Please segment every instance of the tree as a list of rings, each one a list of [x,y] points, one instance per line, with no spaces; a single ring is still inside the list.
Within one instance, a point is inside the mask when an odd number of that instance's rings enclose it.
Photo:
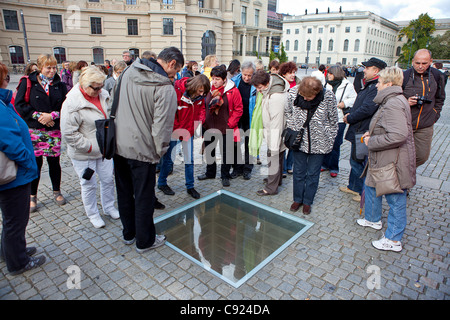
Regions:
[[[435,20],[430,17],[427,13],[419,15],[418,19],[411,20],[408,26],[404,27],[399,33],[399,37],[407,37],[408,41],[403,45],[402,50],[398,62],[409,66],[413,57],[414,53],[419,49],[426,48],[427,44],[431,40],[431,36],[432,32],[436,30],[435,25]]]
[[[443,35],[439,35],[431,38],[428,49],[432,52],[433,59],[450,59],[450,30]]]
[[[269,57],[269,61],[275,60],[275,59],[279,61],[280,63],[287,62],[288,60],[288,58],[282,42],[280,46],[279,52],[276,53],[271,50],[270,53]]]

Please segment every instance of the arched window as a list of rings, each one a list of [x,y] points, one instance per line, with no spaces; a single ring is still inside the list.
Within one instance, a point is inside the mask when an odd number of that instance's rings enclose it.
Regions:
[[[328,51],[333,51],[334,49],[334,41],[335,40],[331,39],[329,41]]]
[[[23,52],[23,48],[20,46],[9,46],[9,51],[12,65],[13,64],[24,64],[25,62]]]
[[[311,40],[307,40],[307,51],[310,51],[311,49]]]
[[[400,56],[401,52],[401,48],[399,45],[396,50],[396,56]]]
[[[344,42],[343,52],[344,51],[348,51],[349,47],[349,41],[347,38]]]
[[[294,51],[298,51],[298,40],[295,40],[294,45]]]
[[[65,61],[67,61],[66,56],[66,51],[64,47],[57,47],[53,48],[53,53],[56,59],[58,64],[60,64],[64,62]]]
[[[93,60],[95,64],[104,64],[104,52],[103,48],[93,48]]]
[[[286,40],[286,51],[289,51],[290,49],[290,41],[288,40]]]
[[[211,55],[216,54],[216,37],[214,31],[210,30],[208,30],[203,34],[202,41],[202,60],[204,60],[207,55]]]
[[[359,51],[360,44],[360,40],[358,39],[356,40],[355,41],[354,51],[357,52]]]
[[[135,60],[138,58],[139,58],[139,54],[140,52],[138,48],[130,48],[129,50],[131,54],[132,59]]]
[[[320,52],[321,52],[322,48],[322,41],[320,38],[317,43],[317,51]]]

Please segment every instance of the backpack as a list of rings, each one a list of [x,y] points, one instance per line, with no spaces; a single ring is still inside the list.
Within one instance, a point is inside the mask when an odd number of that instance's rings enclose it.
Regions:
[[[30,100],[30,93],[32,84],[31,81],[27,75],[21,77],[15,91],[11,100],[11,103],[14,107],[15,112],[20,116],[20,115],[17,111],[14,104],[16,95],[21,82],[22,82],[23,79],[26,79],[27,86],[26,89],[25,98],[25,102],[28,104]]]

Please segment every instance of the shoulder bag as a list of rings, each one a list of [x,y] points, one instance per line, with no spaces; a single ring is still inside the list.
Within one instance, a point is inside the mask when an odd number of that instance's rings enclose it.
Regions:
[[[302,126],[299,131],[296,131],[289,128],[284,129],[282,135],[283,139],[284,137],[284,142],[285,146],[291,150],[295,150],[295,151],[299,150],[302,142],[305,128],[308,126],[317,108],[317,107],[313,109],[312,108],[311,112],[308,112],[307,118]]]
[[[16,178],[18,166],[16,165],[14,161],[10,160],[6,155],[6,154],[0,151],[0,185],[3,185],[11,182],[15,180]]]

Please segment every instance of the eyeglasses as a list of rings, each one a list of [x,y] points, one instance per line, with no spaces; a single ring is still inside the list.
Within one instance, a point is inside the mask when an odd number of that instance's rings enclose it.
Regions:
[[[8,74],[4,80],[9,83],[10,81],[10,75]]]
[[[97,91],[101,90],[103,87],[103,86],[98,87],[94,87],[90,85],[91,86],[89,86],[92,90]]]

